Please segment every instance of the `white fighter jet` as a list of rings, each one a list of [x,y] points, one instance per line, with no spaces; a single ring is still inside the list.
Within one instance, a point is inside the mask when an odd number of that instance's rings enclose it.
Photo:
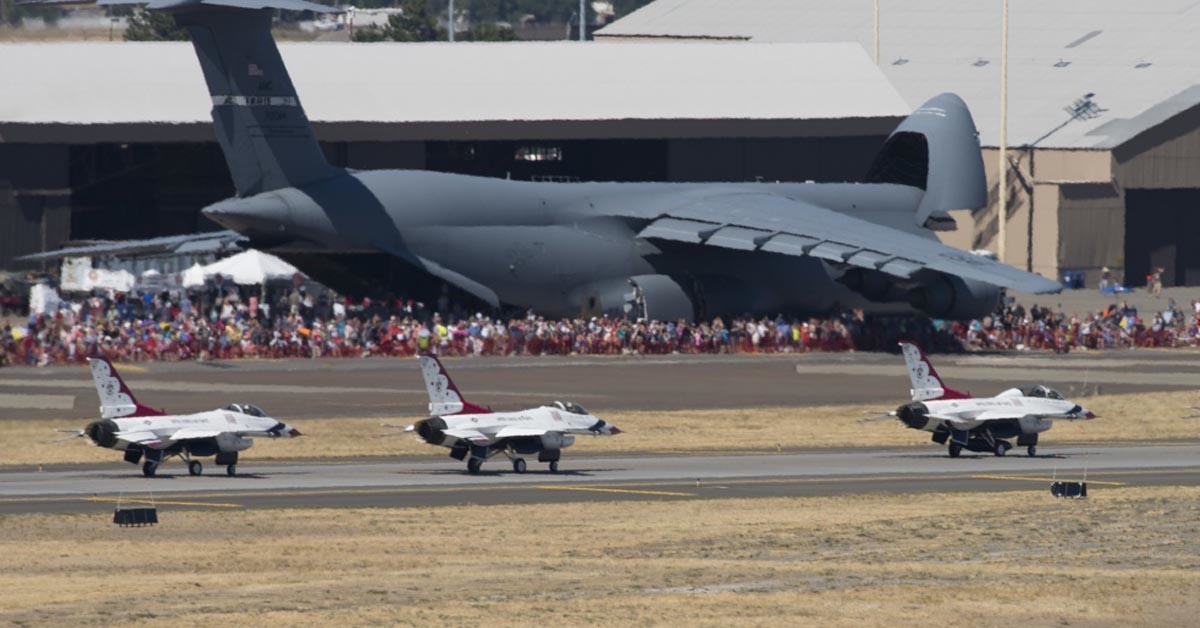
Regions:
[[[478,473],[484,461],[495,454],[502,453],[511,460],[515,473],[525,473],[527,463],[520,455],[538,454],[538,461],[549,463],[550,472],[557,472],[562,450],[575,442],[575,435],[614,435],[622,432],[617,427],[588,413],[582,406],[569,402],[555,402],[551,405],[515,412],[494,412],[466,401],[438,359],[431,355],[420,355],[419,360],[430,400],[429,407],[430,417],[405,427],[405,432],[414,432],[424,442],[449,448],[450,456],[460,461],[466,459],[469,473]]]
[[[153,477],[161,463],[171,456],[178,456],[187,462],[189,474],[194,476],[202,474],[202,464],[193,457],[215,456],[215,464],[226,466],[227,475],[235,475],[239,452],[249,449],[253,444],[252,436],[273,438],[296,437],[302,435],[298,430],[267,416],[259,407],[247,404],[230,404],[221,409],[182,415],[173,415],[142,405],[137,401],[112,364],[106,358],[89,358],[89,363],[100,401],[101,419],[90,423],[72,436],[86,438],[92,445],[123,451],[125,461],[136,464],[144,458],[142,469],[144,476]]]
[[[886,415],[898,418],[906,427],[932,432],[932,440],[940,445],[949,441],[949,456],[958,457],[963,449],[980,452],[991,452],[1001,457],[1013,446],[1007,439],[1017,439],[1017,445],[1027,447],[1028,456],[1035,456],[1039,434],[1050,429],[1055,419],[1075,420],[1096,418],[1096,415],[1044,385],[1008,389],[993,397],[975,398],[947,387],[921,350],[911,343],[900,343],[912,385],[911,402]]]

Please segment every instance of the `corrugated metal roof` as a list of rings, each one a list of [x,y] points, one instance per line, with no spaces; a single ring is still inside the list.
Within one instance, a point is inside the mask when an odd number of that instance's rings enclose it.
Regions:
[[[1075,120],[1040,142],[1039,146],[1077,148],[1112,148],[1149,127],[1144,125],[1200,104],[1193,86],[1200,83],[1200,4],[1194,0],[1156,0],[1147,3],[1124,0],[1010,0],[1008,144],[1015,145],[1035,141],[1069,118],[1063,109],[1085,93],[1095,93],[1094,101],[1107,111],[1093,120]],[[940,92],[955,91],[971,105],[984,145],[998,144],[1001,3],[957,0],[880,0],[880,67],[911,104],[917,104]],[[759,42],[857,41],[870,53],[873,49],[873,0],[658,0],[599,31],[596,36],[738,38]]]
[[[351,44],[329,43],[279,45],[310,119],[321,122],[408,122],[707,119],[813,120],[904,116],[908,109],[903,99],[857,44],[722,44],[693,42],[636,44],[539,42],[494,44]],[[10,97],[0,98],[0,123],[208,123],[210,102],[191,44],[187,43],[102,43],[0,44],[0,85]]]

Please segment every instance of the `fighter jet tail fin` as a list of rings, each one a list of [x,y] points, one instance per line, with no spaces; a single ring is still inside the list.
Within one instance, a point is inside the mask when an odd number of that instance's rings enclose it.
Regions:
[[[867,182],[901,184],[919,188],[925,191],[915,215],[916,224],[937,231],[954,230],[957,226],[948,211],[959,209],[980,209],[987,205],[987,185],[977,131],[967,105],[956,94],[944,93],[929,100],[907,117],[891,134],[870,168],[867,177]]]
[[[422,354],[418,356],[429,397],[429,409],[431,416],[445,416],[459,414],[483,414],[492,413],[490,409],[473,404],[465,400],[458,388],[436,356],[429,354]]]
[[[332,7],[299,0],[153,0],[147,8],[173,13],[177,23],[188,28],[212,99],[214,127],[238,194],[243,197],[281,188],[301,185],[334,176],[342,171],[328,163],[314,134],[270,32],[274,9],[334,11]]]
[[[969,395],[947,387],[920,348],[911,343],[901,342],[900,346],[904,357],[912,386],[911,395],[913,401],[923,401],[943,399],[969,399]]]
[[[134,397],[132,393],[110,361],[105,358],[88,358],[89,365],[101,404],[100,409],[102,419],[129,417],[160,416],[166,414],[161,410],[157,410],[140,404]]]

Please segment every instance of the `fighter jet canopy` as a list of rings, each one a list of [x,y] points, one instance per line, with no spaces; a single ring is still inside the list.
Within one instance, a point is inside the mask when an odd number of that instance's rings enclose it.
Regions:
[[[257,417],[267,417],[268,415],[260,408],[251,404],[242,404],[232,403],[223,408],[226,410]]]
[[[580,405],[573,402],[554,401],[554,405],[558,408],[569,413],[581,415],[588,415],[589,413]]]
[[[1045,398],[1057,400],[1064,400],[1063,395],[1057,391],[1044,385],[1038,385],[1036,386],[1021,388],[1022,393],[1027,397]]]

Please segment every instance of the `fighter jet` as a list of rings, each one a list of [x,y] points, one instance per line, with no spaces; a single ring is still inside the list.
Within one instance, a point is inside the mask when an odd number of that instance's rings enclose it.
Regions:
[[[932,432],[932,441],[941,444],[949,443],[948,449],[950,457],[958,457],[963,449],[978,452],[990,452],[1003,457],[1013,445],[1006,439],[1016,439],[1017,445],[1027,447],[1028,456],[1035,456],[1039,434],[1050,429],[1054,420],[1094,419],[1096,415],[1050,388],[1042,385],[1008,389],[991,398],[975,398],[946,386],[922,351],[915,345],[902,342],[901,346],[912,386],[911,402],[886,415],[898,418],[906,427]]]
[[[548,463],[550,472],[557,473],[562,450],[574,444],[576,435],[615,435],[622,432],[619,428],[592,415],[577,403],[556,401],[551,405],[514,412],[496,412],[466,401],[438,359],[432,355],[420,355],[419,360],[429,397],[429,410],[431,417],[405,427],[406,432],[414,433],[424,442],[449,448],[451,457],[457,460],[466,460],[469,473],[478,473],[483,463],[490,457],[502,453],[510,460],[516,473],[526,473],[526,462],[520,455],[538,454],[538,461]]]
[[[153,477],[161,464],[170,456],[178,456],[186,462],[189,474],[195,476],[202,475],[202,463],[193,457],[215,456],[215,464],[226,466],[226,474],[234,477],[240,452],[249,449],[253,444],[252,437],[283,438],[301,436],[299,430],[267,416],[263,410],[251,404],[230,404],[221,409],[182,415],[169,415],[162,411],[145,406],[138,402],[111,362],[104,358],[89,358],[89,363],[100,401],[101,419],[92,422],[69,438],[86,438],[92,445],[123,451],[125,461],[136,464],[143,460],[142,471],[146,477]]]
[[[238,195],[203,209],[210,219],[249,238],[251,247],[271,250],[316,279],[349,295],[377,294],[380,289],[434,297],[448,283],[494,307],[532,308],[546,316],[615,315],[671,320],[749,313],[825,313],[851,307],[961,319],[992,312],[1004,287],[1030,293],[1058,292],[1058,283],[940,243],[931,231],[954,228],[950,210],[986,207],[986,181],[976,129],[965,103],[953,94],[938,95],[921,106],[891,133],[862,183],[575,183],[527,182],[423,171],[389,170],[358,171],[333,166],[326,160],[270,33],[273,8],[328,12],[336,9],[302,0],[155,0],[147,8],[170,13],[189,30],[212,101],[215,130]],[[100,4],[125,4],[131,0],[101,0]]]

